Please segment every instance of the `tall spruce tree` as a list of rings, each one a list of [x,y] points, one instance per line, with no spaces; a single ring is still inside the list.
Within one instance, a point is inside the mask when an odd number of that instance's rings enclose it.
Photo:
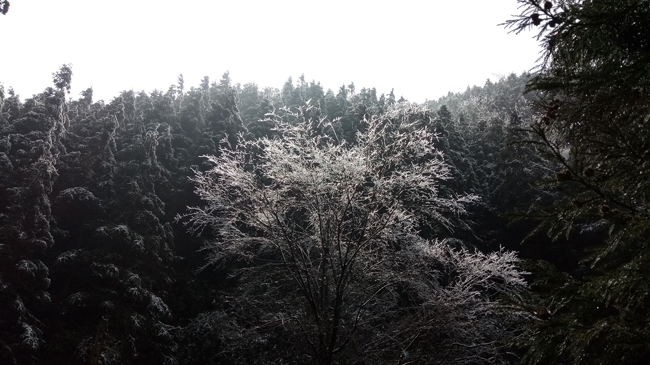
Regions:
[[[556,274],[553,307],[543,309],[549,321],[532,336],[523,362],[532,364],[551,363],[594,364],[640,364],[650,358],[650,321],[647,314],[650,309],[650,285],[647,278],[650,268],[647,238],[650,226],[648,199],[650,192],[650,64],[650,0],[542,1],[520,0],[522,14],[504,24],[517,33],[532,28],[539,31],[538,36],[543,52],[537,71],[526,88],[538,94],[536,106],[538,122],[531,127],[539,153],[559,165],[551,185],[561,193],[553,204],[538,206],[534,213],[544,219],[538,228],[556,239],[593,232],[609,237],[603,244],[585,247],[578,270],[571,276]]]

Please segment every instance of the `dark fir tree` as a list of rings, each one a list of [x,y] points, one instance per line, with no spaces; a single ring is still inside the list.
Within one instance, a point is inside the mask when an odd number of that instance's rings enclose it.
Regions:
[[[530,28],[537,31],[543,54],[536,72],[526,88],[539,96],[536,102],[537,122],[530,129],[540,155],[555,162],[558,167],[549,177],[559,198],[551,204],[537,204],[534,214],[544,218],[539,228],[555,238],[570,237],[577,232],[607,237],[606,242],[596,241],[585,247],[573,277],[555,277],[564,290],[555,289],[553,305],[546,310],[554,316],[531,337],[524,361],[528,363],[619,364],[640,364],[650,358],[650,336],[648,318],[650,287],[647,280],[649,264],[647,253],[650,218],[648,210],[650,153],[649,93],[650,75],[650,0],[556,1],[521,1],[521,15],[504,23],[518,33]]]

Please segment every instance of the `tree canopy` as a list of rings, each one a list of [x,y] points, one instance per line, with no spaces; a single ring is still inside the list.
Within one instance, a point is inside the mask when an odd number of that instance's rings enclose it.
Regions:
[[[332,128],[324,119],[307,119],[308,106],[281,118],[273,116],[279,136],[248,141],[241,139],[236,150],[223,150],[219,156],[206,156],[214,166],[209,170],[196,173],[197,192],[207,205],[192,208],[186,217],[192,231],[201,232],[208,228],[215,234],[215,241],[207,246],[210,264],[221,265],[242,260],[250,264],[236,272],[241,288],[238,305],[252,311],[236,321],[252,321],[255,325],[236,346],[252,355],[251,350],[274,340],[268,332],[279,333],[286,343],[283,358],[291,361],[324,364],[347,362],[387,363],[408,357],[408,361],[427,362],[442,358],[448,363],[474,363],[480,354],[498,362],[500,355],[492,343],[505,335],[520,313],[505,310],[492,300],[490,293],[503,295],[520,291],[526,285],[516,267],[517,260],[513,253],[499,251],[486,256],[463,247],[453,248],[443,241],[428,241],[418,236],[419,226],[434,224],[451,225],[446,216],[464,214],[466,205],[478,199],[472,195],[444,196],[439,189],[439,181],[451,178],[443,156],[434,146],[436,136],[428,129],[432,118],[424,109],[401,106],[363,120],[364,131],[358,133],[355,145],[313,132],[321,125]],[[270,361],[279,354],[258,352],[254,353],[256,361]],[[229,363],[243,360],[230,358]]]

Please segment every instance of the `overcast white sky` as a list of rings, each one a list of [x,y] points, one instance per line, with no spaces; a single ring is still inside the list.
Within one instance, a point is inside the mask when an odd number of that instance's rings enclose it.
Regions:
[[[336,91],[339,86],[354,82],[357,88],[376,87],[379,93],[388,93],[394,87],[395,93],[415,102],[438,98],[449,92],[464,91],[468,85],[483,85],[486,79],[526,71],[534,66],[539,50],[532,33],[513,35],[497,25],[519,11],[515,0],[402,0],[398,1],[334,0],[323,1],[257,0],[132,0],[116,1],[94,0],[11,0],[11,7],[6,16],[0,16],[0,82],[8,89],[11,85],[24,99],[52,85],[51,74],[65,63],[73,64],[72,97],[77,98],[80,91],[93,86],[95,98],[109,101],[122,90],[166,90],[183,73],[186,87],[197,86],[204,75],[215,81],[228,69],[234,83],[254,82],[261,86],[281,87],[290,75],[296,80],[303,72],[308,81],[315,80]]]

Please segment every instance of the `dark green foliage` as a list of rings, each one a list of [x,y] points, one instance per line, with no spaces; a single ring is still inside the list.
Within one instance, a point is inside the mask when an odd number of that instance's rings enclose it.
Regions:
[[[47,312],[51,299],[48,290],[50,285],[49,270],[44,261],[46,252],[54,246],[54,218],[52,214],[50,196],[58,174],[55,167],[58,155],[66,151],[61,142],[66,122],[64,92],[48,88],[45,92],[26,101],[21,108],[17,97],[11,96],[2,106],[0,138],[0,164],[0,197],[2,201],[0,208],[0,297],[0,329],[0,360],[7,362],[34,363],[45,342],[43,338],[44,325],[40,318]],[[60,74],[66,74],[64,65]]]
[[[509,218],[519,210],[525,210],[536,195],[538,181],[548,167],[531,146],[520,143],[528,135],[522,130],[533,122],[530,107],[531,94],[523,95],[526,82],[529,78],[526,74],[519,76],[512,74],[494,83],[488,79],[484,87],[469,88],[464,93],[450,94],[436,101],[429,101],[429,108],[439,111],[434,126],[439,135],[439,147],[445,154],[455,177],[444,186],[451,191],[471,191],[482,197],[482,201],[470,209],[472,213],[470,225],[464,228],[462,236],[478,243],[484,249],[496,249],[500,246],[527,251],[518,244],[526,235],[530,223],[525,221],[509,227]]]
[[[0,284],[0,363],[92,363],[101,357],[101,363],[178,363],[177,326],[210,306],[183,304],[183,318],[176,317],[167,302],[180,303],[170,293],[182,298],[197,286],[186,287],[181,283],[194,280],[192,272],[200,265],[196,251],[198,245],[176,248],[175,238],[186,234],[171,225],[171,218],[196,199],[191,195],[192,187],[187,177],[201,150],[214,154],[225,135],[246,132],[235,105],[235,93],[226,80],[219,85],[208,85],[205,78],[202,88],[184,92],[183,78],[165,94],[157,91],[150,94],[125,91],[108,104],[93,101],[91,88],[83,91],[80,100],[66,102],[64,93],[70,89],[72,70],[66,64],[54,76],[54,87],[23,102],[9,90],[8,95],[0,88]],[[191,256],[187,258],[178,257],[177,251]]]
[[[517,32],[533,27],[537,31],[544,53],[537,71],[526,87],[538,96],[534,106],[537,122],[528,128],[539,155],[556,165],[547,175],[546,189],[556,191],[554,201],[539,200],[530,211],[542,221],[537,229],[555,239],[573,241],[582,237],[586,232],[597,231],[601,238],[595,244],[583,245],[575,260],[571,290],[562,290],[566,302],[557,307],[548,327],[543,331],[536,332],[530,340],[524,362],[534,364],[565,362],[579,364],[636,364],[649,357],[647,315],[650,291],[646,278],[647,237],[650,224],[647,199],[650,188],[647,170],[650,157],[650,137],[648,85],[650,81],[650,4],[647,0],[559,1],[549,6],[522,0],[522,15],[505,23]],[[543,299],[556,294],[557,288],[540,288],[539,293]],[[541,14],[536,19],[531,13]]]

